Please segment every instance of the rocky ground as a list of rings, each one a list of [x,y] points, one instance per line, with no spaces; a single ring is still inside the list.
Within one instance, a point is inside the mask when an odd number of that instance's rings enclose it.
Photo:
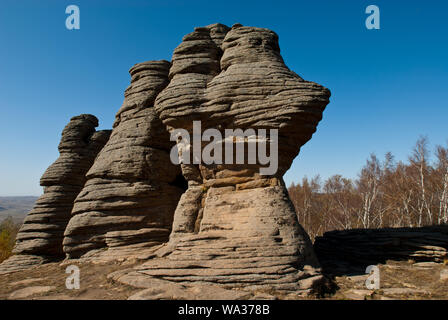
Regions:
[[[407,261],[387,261],[387,263],[378,265],[380,272],[380,289],[376,290],[367,290],[365,282],[369,275],[365,274],[360,274],[337,276],[334,279],[338,287],[337,293],[327,298],[332,299],[365,300],[405,300],[414,299],[418,300],[425,299],[448,299],[448,267],[444,264],[429,262],[422,262],[416,263],[411,260]]]
[[[108,281],[107,276],[110,273],[123,268],[124,266],[118,263],[98,264],[77,264],[80,268],[80,289],[67,290],[66,285],[66,280],[69,274],[65,273],[67,266],[60,263],[51,263],[43,265],[37,266],[30,269],[0,276],[0,299],[48,299],[52,300],[81,299],[99,299],[103,300],[118,299],[125,299],[129,296],[138,291],[138,289],[122,285],[118,285]]]
[[[160,296],[159,292],[144,290],[114,282],[108,275],[117,271],[133,267],[135,263],[121,262],[104,264],[78,263],[81,272],[80,289],[67,290],[65,283],[67,276],[65,272],[67,265],[59,263],[53,263],[37,266],[31,269],[0,276],[0,299],[54,299],[58,300],[73,299],[105,299],[110,300],[134,298],[168,298],[169,294]],[[411,261],[389,261],[384,264],[378,265],[380,270],[380,290],[370,290],[364,285],[368,275],[359,274],[337,276],[333,278],[337,288],[335,292],[321,297],[309,297],[313,299],[348,300],[432,299],[448,299],[448,268],[446,264],[428,262],[418,263]],[[248,292],[223,290],[218,296],[231,299],[305,299],[294,294],[285,295],[274,292]],[[188,294],[179,293],[179,287],[170,289],[173,298],[193,298],[202,296],[201,292],[209,290],[205,285],[197,288],[185,289]]]

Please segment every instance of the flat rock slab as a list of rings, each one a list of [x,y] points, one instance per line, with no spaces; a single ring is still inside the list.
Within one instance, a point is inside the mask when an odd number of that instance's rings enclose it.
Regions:
[[[385,288],[380,290],[386,295],[404,295],[421,294],[425,294],[429,293],[428,291],[423,289],[405,288]]]
[[[367,274],[365,275],[358,275],[348,276],[347,279],[348,280],[358,283],[359,282],[365,283],[366,279],[370,276]]]
[[[73,300],[73,297],[68,295],[62,294],[57,294],[53,295],[49,295],[39,296],[32,299],[35,300],[53,300],[57,301],[66,300]]]
[[[21,289],[15,291],[10,294],[9,299],[24,299],[32,296],[37,294],[41,294],[49,292],[55,288],[56,287],[50,286],[30,286],[32,287],[28,287]]]
[[[419,263],[414,263],[413,266],[419,268],[431,268],[436,267],[441,264],[439,264],[435,262],[417,262]]]
[[[252,298],[251,296],[250,300],[277,300],[279,299],[275,296],[270,294],[264,293],[256,293]]]
[[[127,299],[132,300],[229,300],[248,299],[253,295],[249,292],[236,290],[231,290],[211,285],[202,284],[192,285],[183,284],[170,281],[161,280],[143,275],[137,272],[130,272],[125,270],[113,273],[108,276],[109,279],[123,283],[132,286],[146,289],[138,292]]]
[[[445,281],[448,280],[448,268],[444,268],[446,269],[442,269],[440,272],[440,279],[441,281]]]
[[[29,285],[29,284],[45,280],[44,278],[32,278],[30,279],[25,279],[23,280],[10,283],[9,286],[14,287],[24,285]]]
[[[128,300],[235,300],[248,299],[251,295],[251,293],[234,290],[229,290],[214,286],[203,285],[189,286],[185,286],[174,283],[167,282],[161,286],[160,286],[143,290],[129,297]]]
[[[372,296],[373,292],[372,290],[352,289],[354,290],[349,290],[348,292],[344,292],[343,294],[346,299],[353,300],[366,300],[370,297]]]

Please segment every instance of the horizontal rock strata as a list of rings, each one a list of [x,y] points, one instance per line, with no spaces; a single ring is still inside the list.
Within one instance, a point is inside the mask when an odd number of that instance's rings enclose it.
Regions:
[[[317,237],[314,245],[316,253],[323,266],[330,272],[335,272],[344,271],[350,269],[359,269],[364,271],[367,266],[382,263],[386,263],[387,260],[406,260],[442,262],[448,258],[448,226],[431,226],[433,227],[411,228],[358,229],[326,232],[322,237]]]
[[[281,57],[277,35],[268,29],[245,27],[238,24],[230,28],[221,24],[215,24],[194,29],[174,51],[172,61],[150,61],[137,64],[130,69],[131,83],[126,90],[123,105],[117,114],[111,135],[92,165],[82,162],[75,154],[65,161],[80,169],[74,173],[58,164],[42,180],[47,192],[64,204],[65,225],[71,209],[71,217],[64,233],[63,250],[68,259],[65,264],[76,258],[101,260],[106,257],[116,259],[135,257],[148,261],[134,269],[116,274],[111,279],[146,289],[133,298],[189,297],[206,288],[220,296],[239,298],[247,296],[240,289],[290,290],[300,294],[317,290],[325,282],[308,236],[299,223],[282,178],[301,148],[313,135],[331,96],[329,90],[313,82],[306,81],[288,68]],[[32,225],[30,219],[22,233],[33,232],[28,247],[43,253],[49,253],[37,232],[44,230],[57,230],[59,245],[61,241],[62,224],[54,220],[38,228]],[[56,177],[70,180],[70,189],[62,188]],[[213,133],[201,141],[193,134],[198,130],[201,135]],[[169,139],[177,136],[178,155]],[[202,157],[207,151],[218,163]],[[181,135],[177,129],[192,136],[193,141]],[[226,145],[232,148],[223,150],[221,157],[218,149]],[[181,161],[181,166],[172,164],[177,156]],[[163,290],[152,288],[154,284],[164,286]],[[37,206],[47,204],[45,197]]]
[[[166,130],[154,111],[153,104],[157,95],[168,83],[168,71],[171,63],[165,61],[150,61],[134,65],[130,70],[132,84],[126,89],[123,105],[116,115],[116,119],[110,139],[87,174],[88,179],[82,191],[76,199],[71,219],[65,233],[64,250],[69,258],[78,258],[89,253],[104,249],[108,250],[150,247],[167,241],[170,233],[174,211],[179,198],[185,188],[179,167],[170,163],[169,153],[172,143]]]
[[[296,214],[289,199],[282,177],[299,151],[300,147],[310,139],[322,117],[322,113],[329,100],[330,92],[316,83],[305,81],[286,67],[280,55],[277,35],[270,30],[236,25],[231,28],[218,24],[200,28],[185,36],[182,43],[175,49],[169,75],[170,81],[167,87],[157,96],[155,108],[161,119],[170,131],[180,128],[192,133],[194,120],[201,121],[202,133],[208,128],[216,128],[222,132],[226,129],[278,129],[278,138],[270,135],[260,136],[256,130],[253,140],[270,142],[278,139],[278,170],[271,174],[260,174],[261,164],[194,164],[182,162],[182,173],[188,181],[188,189],[182,196],[176,209],[170,241],[153,255],[152,259],[135,269],[138,274],[188,285],[193,282],[211,283],[226,287],[267,288],[309,291],[323,279],[308,236],[298,223]],[[248,140],[240,141],[236,136],[230,139],[235,146]],[[244,155],[247,160],[247,147]],[[199,146],[204,149],[204,142]]]
[[[60,156],[46,171],[41,178],[40,183],[44,189],[44,193],[36,202],[35,206],[27,216],[17,236],[15,246],[13,251],[15,255],[3,263],[0,269],[11,270],[45,262],[49,260],[59,259],[64,257],[62,244],[64,231],[71,216],[74,201],[84,185],[86,179],[85,175],[92,165],[98,153],[108,140],[110,134],[110,130],[94,131],[98,124],[97,118],[92,115],[83,114],[72,118],[63,131],[59,147]]]

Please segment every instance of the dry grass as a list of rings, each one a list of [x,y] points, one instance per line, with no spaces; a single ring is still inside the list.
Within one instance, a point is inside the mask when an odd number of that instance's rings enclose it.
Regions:
[[[14,246],[16,236],[20,226],[19,224],[15,223],[11,217],[6,218],[0,225],[0,263],[8,258],[12,254],[12,250]]]

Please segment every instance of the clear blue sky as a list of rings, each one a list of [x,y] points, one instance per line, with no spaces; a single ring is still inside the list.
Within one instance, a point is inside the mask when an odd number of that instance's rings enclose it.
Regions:
[[[279,34],[281,51],[287,65],[305,79],[315,81],[331,89],[332,99],[314,137],[302,150],[285,177],[286,183],[319,173],[324,178],[339,173],[349,177],[355,177],[371,151],[381,156],[391,150],[398,160],[405,160],[416,139],[422,134],[428,136],[432,144],[444,144],[448,138],[448,76],[447,1],[362,0],[256,1],[191,1],[39,0],[2,0],[0,11],[0,153],[0,195],[40,195],[42,190],[38,182],[43,172],[58,156],[57,147],[62,129],[71,117],[83,113],[92,113],[100,119],[100,128],[110,128],[123,99],[123,93],[129,82],[128,70],[133,64],[147,60],[162,59],[170,60],[173,49],[180,43],[182,36],[192,31],[194,27],[219,22],[230,26],[238,22],[244,25],[270,28]],[[69,31],[65,27],[65,7],[71,4],[79,5],[81,13],[81,29]],[[365,9],[370,3],[379,6],[381,14],[381,30],[365,29]]]

